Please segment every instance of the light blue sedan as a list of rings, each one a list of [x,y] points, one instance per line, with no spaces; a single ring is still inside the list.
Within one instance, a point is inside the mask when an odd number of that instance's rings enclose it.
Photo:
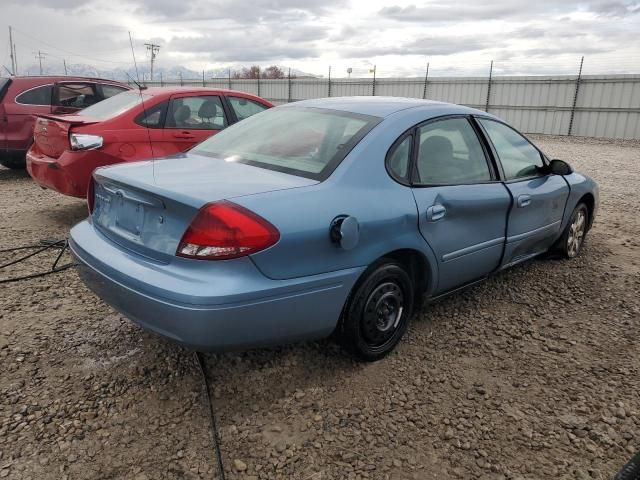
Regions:
[[[594,181],[576,172],[564,161],[550,160],[525,137],[499,119],[481,111],[450,104],[403,98],[355,97],[303,101],[271,109],[227,128],[184,154],[166,159],[96,169],[88,195],[91,217],[72,228],[70,243],[85,283],[106,302],[142,326],[199,351],[260,346],[328,336],[333,332],[359,359],[376,360],[390,352],[400,340],[420,299],[438,297],[483,279],[489,275],[555,248],[569,258],[577,256],[597,211],[598,189]]]

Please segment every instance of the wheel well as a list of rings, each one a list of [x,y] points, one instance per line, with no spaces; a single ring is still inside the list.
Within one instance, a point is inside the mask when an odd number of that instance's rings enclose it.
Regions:
[[[583,203],[587,206],[589,218],[588,221],[588,228],[592,228],[591,227],[593,220],[593,216],[595,205],[595,201],[594,197],[591,193],[587,193],[581,197],[578,203]]]
[[[414,281],[416,286],[416,293],[419,297],[426,291],[429,285],[430,276],[429,275],[429,265],[427,260],[421,252],[411,249],[400,249],[388,253],[383,256],[385,258],[392,258],[404,266]]]

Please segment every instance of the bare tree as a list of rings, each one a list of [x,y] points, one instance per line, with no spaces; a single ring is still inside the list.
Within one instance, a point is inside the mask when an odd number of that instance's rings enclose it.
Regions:
[[[261,71],[259,66],[255,65],[248,68],[244,66],[241,71],[235,71],[233,74],[233,78],[238,79],[255,79],[259,78],[270,79],[284,79],[286,76],[282,69],[275,65],[270,66],[265,69]]]

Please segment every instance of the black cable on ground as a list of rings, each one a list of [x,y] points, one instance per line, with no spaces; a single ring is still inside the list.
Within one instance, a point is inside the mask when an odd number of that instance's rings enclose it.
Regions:
[[[207,400],[212,432],[212,439],[216,455],[219,477],[221,480],[225,480],[224,468],[220,446],[220,440],[212,400],[211,400],[209,383],[206,371],[204,358],[202,353],[198,352],[194,352],[196,362],[199,367],[202,376],[205,389],[205,395]]]
[[[17,264],[50,249],[59,249],[60,251],[52,265],[50,270],[6,279],[0,280],[0,284],[9,283],[46,276],[51,274],[60,272],[77,265],[72,262],[59,266],[58,264],[63,255],[66,251],[68,247],[68,242],[65,238],[60,240],[42,240],[39,244],[16,247],[0,250],[0,253],[5,253],[23,250],[35,250],[35,251],[16,259],[6,263],[0,266],[1,269]]]

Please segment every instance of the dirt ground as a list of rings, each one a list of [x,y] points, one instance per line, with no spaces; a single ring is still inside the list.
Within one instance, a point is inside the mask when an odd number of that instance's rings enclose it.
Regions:
[[[376,364],[357,364],[329,340],[260,351],[207,355],[227,479],[340,479],[609,479],[640,445],[640,143],[537,137],[538,144],[552,156],[565,159],[600,182],[601,208],[581,256],[573,261],[538,259],[498,275],[479,286],[422,308],[398,351]],[[72,269],[58,275],[0,286],[0,478],[41,480],[56,479],[206,479],[215,477],[215,461],[201,380],[192,353],[145,332],[109,308],[85,288]],[[26,174],[0,168],[0,249],[66,235],[70,227],[87,215],[85,203],[37,188]],[[12,271],[16,274],[34,271],[46,262],[36,261]]]

